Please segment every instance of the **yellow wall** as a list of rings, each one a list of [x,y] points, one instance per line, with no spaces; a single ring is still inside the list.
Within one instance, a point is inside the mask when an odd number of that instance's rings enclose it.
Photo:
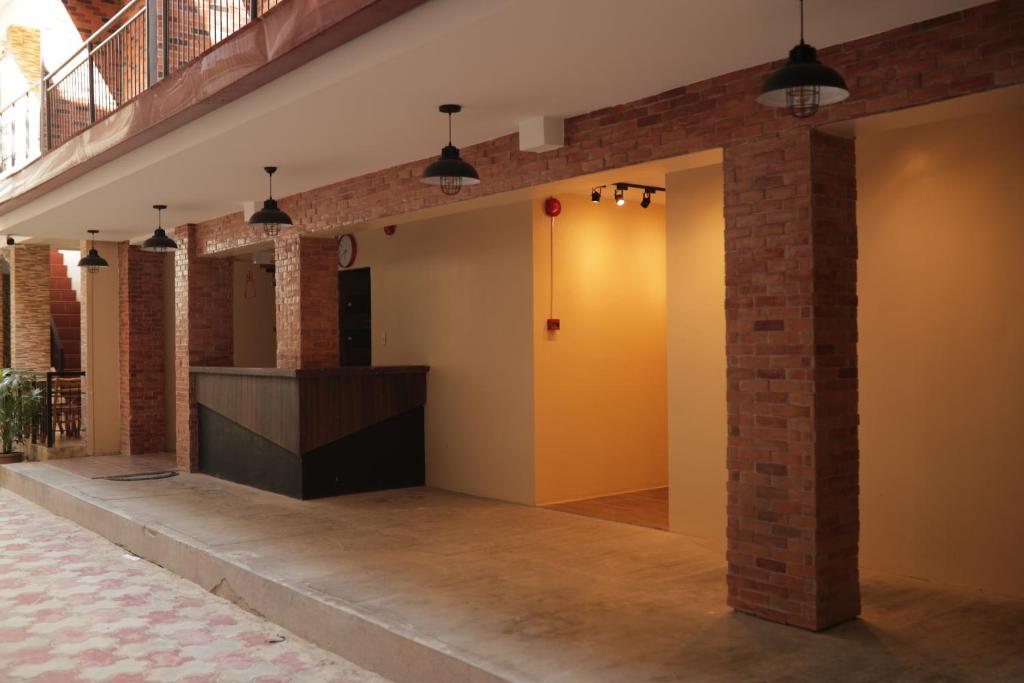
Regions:
[[[862,563],[865,567],[1024,596],[1024,543],[1020,539],[1021,507],[1024,496],[1024,442],[1020,432],[1024,405],[1024,233],[1024,111],[933,124],[866,137],[857,141],[860,328]]]
[[[233,264],[233,309],[234,363],[235,367],[276,367],[275,294],[272,275],[251,261],[235,260]],[[251,272],[254,284],[249,293],[252,298],[246,298],[246,277]]]
[[[95,247],[110,267],[90,273],[83,272],[85,299],[82,309],[85,338],[83,364],[85,372],[85,421],[87,448],[89,455],[115,454],[120,452],[120,424],[119,311],[118,244],[113,242],[96,242]]]
[[[531,247],[531,205],[527,202],[401,225],[390,238],[380,230],[359,232],[357,267],[370,266],[372,286],[373,364],[429,364],[426,418],[427,482],[432,486],[522,503],[533,503],[533,359],[530,328],[532,292]]]
[[[668,427],[669,441],[670,529],[675,532],[705,538],[724,546],[726,521],[726,456],[727,438],[725,326],[725,263],[722,166],[718,165],[673,173],[667,176],[667,266]]]
[[[665,211],[660,205],[640,209],[635,190],[631,201],[621,208],[608,201],[593,205],[588,196],[560,195],[563,211],[554,221],[554,316],[561,319],[561,331],[548,333],[544,324],[549,315],[550,250],[549,219],[543,214],[543,201],[534,202],[533,272],[534,276],[533,317],[537,504],[544,504],[665,486],[667,482],[665,303]]]

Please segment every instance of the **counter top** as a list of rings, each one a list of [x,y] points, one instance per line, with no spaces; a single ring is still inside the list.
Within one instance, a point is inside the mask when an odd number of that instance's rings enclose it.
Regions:
[[[429,372],[429,366],[357,366],[334,368],[309,368],[301,369],[279,368],[260,368],[213,366],[194,366],[190,368],[190,374],[229,375],[291,378],[319,378],[324,377],[347,376],[383,375],[392,374],[425,374]]]

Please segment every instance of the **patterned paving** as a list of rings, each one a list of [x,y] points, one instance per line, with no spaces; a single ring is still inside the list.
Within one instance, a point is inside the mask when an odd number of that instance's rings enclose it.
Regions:
[[[163,681],[206,682],[211,681],[388,683],[384,679],[320,649],[162,569],[129,554],[113,544],[6,491],[0,490],[0,680],[48,683]]]

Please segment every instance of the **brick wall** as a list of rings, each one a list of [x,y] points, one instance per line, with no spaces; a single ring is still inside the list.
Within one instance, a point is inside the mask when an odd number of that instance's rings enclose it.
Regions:
[[[190,366],[231,366],[233,362],[233,291],[232,266],[230,258],[202,258],[196,252],[195,226],[189,225],[176,228],[175,236],[178,246],[175,256],[175,380],[177,462],[180,470],[196,471],[198,464],[195,399],[189,371]]]
[[[333,239],[303,237],[292,234],[275,239],[275,279],[277,346],[277,367],[288,368],[337,367],[339,362],[338,275],[336,244]]]
[[[119,261],[119,340],[121,431],[121,450],[123,454],[135,454],[163,452],[165,447],[164,376],[165,369],[163,323],[163,267],[164,255],[145,252],[123,241],[118,245]]]
[[[730,604],[769,619],[817,629],[847,619],[860,611],[856,572],[857,506],[857,406],[854,194],[852,149],[848,143],[811,133],[812,126],[910,107],[1024,82],[1024,3],[1003,0],[821,50],[822,61],[842,71],[853,92],[850,99],[807,120],[792,119],[786,112],[757,106],[755,97],[765,76],[782,62],[757,66],[566,120],[566,147],[542,154],[519,153],[515,134],[465,148],[463,156],[477,167],[483,183],[451,199],[417,181],[424,159],[281,199],[281,205],[297,222],[296,233],[311,234],[443,204],[718,147],[724,149],[727,287],[729,530]],[[211,254],[266,241],[237,213],[200,224],[195,231],[196,253]]]
[[[50,259],[48,245],[23,245],[9,247],[11,274],[11,309],[12,331],[11,366],[16,369],[45,371],[50,368]]]

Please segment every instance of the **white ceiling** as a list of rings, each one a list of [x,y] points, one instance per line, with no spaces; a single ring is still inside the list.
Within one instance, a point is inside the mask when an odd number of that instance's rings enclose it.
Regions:
[[[0,232],[22,236],[77,238],[88,228],[103,229],[102,240],[133,239],[152,231],[154,203],[168,203],[165,226],[201,221],[241,209],[243,202],[263,200],[266,184],[261,166],[274,163],[282,168],[275,178],[275,195],[282,196],[436,154],[446,140],[446,121],[435,109],[442,102],[460,102],[466,109],[455,118],[455,145],[464,146],[513,132],[519,120],[534,115],[569,116],[651,95],[713,76],[784,57],[798,38],[798,3],[794,0],[435,0],[222,108],[0,217]],[[820,48],[976,5],[978,0],[810,0],[806,4],[806,40]]]

